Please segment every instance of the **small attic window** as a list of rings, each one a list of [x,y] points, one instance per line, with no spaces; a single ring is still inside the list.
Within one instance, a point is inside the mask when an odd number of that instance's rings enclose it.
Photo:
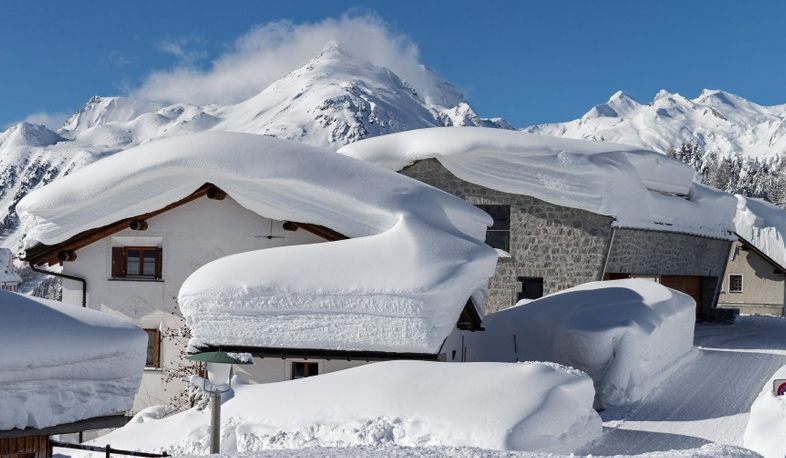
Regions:
[[[743,275],[729,275],[729,293],[743,293]]]

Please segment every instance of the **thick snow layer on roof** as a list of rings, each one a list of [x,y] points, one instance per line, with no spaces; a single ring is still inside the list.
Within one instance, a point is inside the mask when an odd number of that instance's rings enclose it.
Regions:
[[[435,446],[457,446],[504,450],[523,450],[566,454],[600,436],[601,418],[592,408],[593,387],[590,379],[579,371],[548,363],[503,364],[499,363],[447,363],[391,360],[309,378],[269,384],[235,386],[234,396],[222,405],[222,452],[246,452],[270,449],[374,445]],[[100,439],[97,443],[111,443],[113,447],[149,450],[165,450],[175,455],[204,453],[207,449],[209,413],[191,410],[165,418],[130,424]]]
[[[689,166],[658,153],[626,145],[551,137],[496,129],[457,127],[442,127],[417,130],[367,139],[342,147],[338,152],[395,170],[400,170],[418,160],[435,158],[448,170],[462,180],[507,193],[527,195],[558,205],[581,209],[616,218],[616,226],[681,232],[727,238],[733,230],[734,203],[730,195],[692,182],[694,173]]]
[[[485,332],[467,334],[468,358],[474,361],[503,361],[544,360],[572,366],[589,374],[595,382],[598,408],[629,404],[642,399],[669,373],[667,369],[694,353],[693,341],[696,304],[691,297],[651,281],[634,279],[587,283],[517,306],[488,315],[484,321]]]
[[[735,219],[736,233],[782,267],[786,267],[786,210],[762,200],[736,195],[737,201],[737,211]]]
[[[786,366],[783,366],[767,381],[751,407],[750,417],[744,435],[744,446],[759,453],[766,458],[781,458],[786,456],[786,414],[786,394],[777,395],[775,390],[786,384]]]
[[[134,397],[140,385],[146,358],[147,335],[144,331],[129,323],[96,311],[48,300],[34,298],[0,290],[0,391],[0,430],[48,427],[103,415],[125,412],[132,407]]]
[[[28,235],[25,244],[56,244],[88,229],[162,208],[185,197],[205,183],[216,184],[245,208],[269,218],[323,225],[355,239],[325,244],[283,247],[225,257],[198,270],[182,286],[178,301],[194,336],[193,344],[237,345],[419,352],[435,353],[455,325],[461,309],[472,294],[484,290],[495,269],[496,252],[482,242],[490,217],[479,209],[430,186],[364,162],[298,143],[249,134],[205,133],[155,141],[108,157],[26,196],[17,208]]]

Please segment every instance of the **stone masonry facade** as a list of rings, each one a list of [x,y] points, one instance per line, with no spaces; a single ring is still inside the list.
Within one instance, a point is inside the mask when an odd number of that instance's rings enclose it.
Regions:
[[[516,302],[516,283],[518,277],[543,277],[543,295],[550,294],[582,283],[601,280],[610,237],[612,218],[576,209],[554,205],[529,196],[504,193],[460,180],[447,170],[435,159],[427,159],[404,168],[400,173],[436,187],[476,205],[510,205],[510,258],[500,258],[496,269],[496,273],[490,284],[486,307],[488,313],[509,307]]]
[[[487,313],[510,307],[517,301],[517,277],[535,277],[543,279],[543,294],[546,295],[584,283],[601,280],[606,272],[647,275],[667,275],[701,277],[703,313],[717,303],[720,281],[723,277],[731,241],[678,233],[624,228],[612,229],[613,218],[577,209],[550,204],[530,196],[505,193],[463,181],[444,168],[436,159],[420,160],[401,170],[402,174],[431,185],[475,205],[510,205],[510,257],[500,257],[494,277],[490,283],[486,306]]]
[[[618,228],[614,235],[607,265],[606,272],[623,272],[633,274],[684,275],[707,277],[721,277],[725,268],[731,241],[670,232],[662,232],[623,228]]]

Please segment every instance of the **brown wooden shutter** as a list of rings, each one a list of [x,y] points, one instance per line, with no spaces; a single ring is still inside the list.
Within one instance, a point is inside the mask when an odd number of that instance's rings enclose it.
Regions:
[[[158,280],[162,278],[163,249],[160,247],[156,249],[156,257],[155,276]]]
[[[121,278],[125,277],[125,272],[124,247],[112,247],[112,267],[111,274],[113,278]]]

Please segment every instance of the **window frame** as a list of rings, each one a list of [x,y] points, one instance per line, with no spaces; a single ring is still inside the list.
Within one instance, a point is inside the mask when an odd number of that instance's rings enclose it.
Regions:
[[[148,336],[148,342],[147,349],[150,349],[151,337],[152,335],[152,361],[148,362],[146,355],[145,369],[161,369],[161,333],[159,329],[153,328],[145,328],[144,330]]]
[[[729,274],[728,279],[728,293],[743,293],[743,286],[744,282],[742,274]],[[739,288],[737,289],[734,288],[734,283],[733,278],[739,278]]]
[[[315,376],[320,375],[320,366],[319,362],[313,361],[291,361],[290,368],[290,380],[293,380],[311,377]],[[303,377],[295,377],[296,371],[296,365],[300,365],[300,364],[304,365]],[[309,367],[313,367],[316,373],[310,373]]]
[[[162,268],[163,264],[163,250],[161,246],[139,245],[117,246],[112,247],[112,263],[110,275],[112,279],[143,280],[161,280],[163,276]],[[128,274],[128,254],[130,250],[139,250],[139,270],[140,274]],[[145,252],[153,252],[155,256],[154,273],[151,275],[143,275],[144,269]]]
[[[502,250],[509,253],[510,252],[511,218],[511,206],[504,204],[476,204],[475,206],[487,213],[493,218],[493,225],[486,230],[486,236],[485,243],[493,248]],[[490,243],[490,235],[503,236],[504,241],[503,246],[497,246],[497,244]],[[498,215],[498,211],[493,211],[503,209],[506,217],[505,219],[495,218],[495,214]],[[498,223],[502,223],[502,228],[499,227]]]

